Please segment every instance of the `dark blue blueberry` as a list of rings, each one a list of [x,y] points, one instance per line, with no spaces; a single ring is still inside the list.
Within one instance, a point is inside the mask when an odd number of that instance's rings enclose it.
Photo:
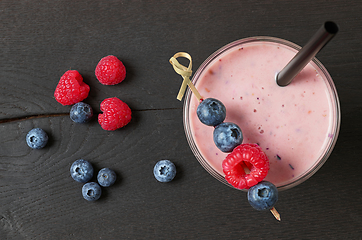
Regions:
[[[98,183],[93,182],[89,182],[89,183],[84,184],[82,188],[82,194],[84,198],[85,199],[89,201],[94,201],[99,199],[100,197],[102,192],[101,188]]]
[[[262,181],[249,189],[247,194],[248,200],[251,206],[255,209],[260,211],[269,210],[274,207],[274,206],[278,199],[278,191],[275,185],[270,182],[266,181]]]
[[[167,160],[160,160],[159,163],[158,161],[154,167],[154,168],[153,172],[156,179],[161,182],[169,182],[175,177],[176,173],[176,168],[174,164],[171,161]]]
[[[221,123],[225,120],[226,114],[226,109],[222,102],[216,99],[212,98],[207,98],[200,103],[197,109],[197,115],[200,121],[206,125],[211,126],[215,126]]]
[[[33,128],[35,129],[30,130],[27,135],[26,137],[26,141],[29,147],[35,149],[39,149],[44,148],[48,141],[48,136],[46,132],[42,129],[38,128]]]
[[[73,179],[78,182],[84,183],[89,181],[93,176],[93,168],[91,164],[87,161],[83,159],[78,159],[80,160],[77,160],[72,164],[70,169],[70,173]]]
[[[114,171],[108,168],[104,168],[100,170],[97,176],[98,183],[103,187],[108,187],[114,184],[116,180],[116,175]]]
[[[77,102],[79,103],[74,104],[71,109],[70,112],[70,117],[74,122],[79,123],[84,123],[89,122],[93,115],[93,111],[91,106],[88,104],[81,102]]]
[[[219,149],[223,152],[232,152],[234,148],[242,143],[243,139],[243,135],[241,129],[236,124],[227,122],[225,122],[216,126],[213,133],[213,138],[214,142]]]

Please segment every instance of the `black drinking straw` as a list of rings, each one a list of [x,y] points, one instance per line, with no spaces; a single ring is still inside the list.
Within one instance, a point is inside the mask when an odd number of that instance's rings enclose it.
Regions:
[[[336,34],[338,31],[338,26],[333,22],[327,20],[309,41],[294,57],[284,68],[284,69],[277,74],[276,79],[278,85],[284,87],[291,83],[294,78],[311,60]]]

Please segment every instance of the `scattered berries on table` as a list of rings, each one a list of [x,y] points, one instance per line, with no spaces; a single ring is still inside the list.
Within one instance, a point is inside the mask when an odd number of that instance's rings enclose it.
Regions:
[[[253,186],[262,181],[266,176],[270,168],[269,161],[266,155],[262,150],[257,144],[242,144],[238,146],[224,159],[222,163],[223,171],[225,174],[225,180],[233,186],[238,189],[248,189]]]
[[[248,190],[247,197],[250,204],[254,209],[261,211],[269,210],[273,208],[278,199],[278,191],[276,186],[270,182],[267,181],[263,181],[253,186]]]
[[[102,191],[100,186],[96,183],[94,182],[91,182],[84,184],[82,188],[82,194],[85,200],[86,199],[88,201],[95,201],[99,199],[101,195]]]
[[[76,181],[78,182],[85,183],[89,181],[93,176],[93,170],[94,172],[92,165],[87,161],[83,159],[78,159],[71,165],[70,170],[71,177]]]
[[[131,110],[128,105],[119,99],[115,97],[111,98],[104,99],[100,106],[101,111],[103,111],[103,113],[98,115],[98,121],[101,126],[104,130],[112,131],[125,126],[126,125],[131,121]]]
[[[46,145],[48,141],[48,136],[46,132],[43,129],[39,128],[35,128],[31,130],[30,130],[27,135],[26,137],[26,141],[29,147],[35,149],[40,149],[46,146]]]
[[[79,102],[75,104],[74,104],[71,109],[70,112],[70,119],[77,123],[85,123],[90,121],[93,115],[93,110],[91,106],[90,105],[83,102]]]
[[[167,160],[159,160],[155,165],[153,171],[155,178],[160,182],[168,182],[172,181],[176,174],[176,167],[171,161]]]
[[[87,98],[90,88],[88,85],[83,82],[83,78],[79,73],[78,71],[74,70],[68,70],[68,71],[64,73],[59,82],[55,90],[54,95],[55,99],[60,103],[63,105],[71,105],[81,101]]]
[[[213,138],[214,142],[219,149],[223,152],[232,152],[234,148],[242,143],[243,139],[243,135],[241,130],[239,126],[233,123],[225,122],[216,126],[213,133]]]
[[[214,126],[218,125],[224,121],[226,116],[226,109],[222,102],[216,99],[212,98],[207,98],[200,103],[197,108],[197,115],[200,121],[206,125],[210,126]]]
[[[116,173],[112,170],[108,168],[103,168],[98,172],[97,179],[100,186],[104,187],[108,187],[114,184],[116,180]]]
[[[110,55],[101,59],[97,65],[95,70],[95,74],[100,83],[104,85],[113,85],[117,84],[121,82],[125,79],[126,75],[126,71],[125,67],[121,61],[116,57],[112,55]]]

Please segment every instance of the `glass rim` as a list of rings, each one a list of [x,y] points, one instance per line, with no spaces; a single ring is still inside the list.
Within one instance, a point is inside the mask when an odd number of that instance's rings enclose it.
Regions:
[[[326,144],[323,152],[315,163],[305,172],[297,178],[282,185],[277,187],[279,191],[289,189],[305,181],[317,172],[328,159],[336,143],[339,134],[341,118],[341,113],[339,100],[336,88],[330,75],[321,62],[315,57],[311,61],[315,66],[324,76],[323,79],[325,80],[327,88],[329,89],[329,96],[332,103],[332,112],[334,117],[332,120],[332,126],[331,130],[333,135]],[[230,49],[243,44],[255,42],[268,42],[281,44],[292,48],[298,51],[302,48],[300,46],[287,40],[274,37],[264,36],[257,36],[240,39],[232,42],[220,48],[210,55],[199,67],[193,76],[191,80],[195,85],[200,75],[203,71],[214,59]],[[223,175],[222,175],[211,166],[207,162],[199,151],[193,139],[189,121],[189,109],[192,93],[192,91],[188,88],[186,92],[183,107],[183,123],[184,129],[188,143],[192,151],[196,158],[206,171],[215,178],[226,185],[233,188],[233,186],[226,181]]]

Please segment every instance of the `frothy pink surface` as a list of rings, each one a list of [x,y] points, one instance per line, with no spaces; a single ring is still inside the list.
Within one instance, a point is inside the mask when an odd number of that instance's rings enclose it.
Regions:
[[[311,64],[307,65],[288,87],[279,87],[275,81],[275,76],[290,60],[295,55],[296,50],[274,43],[256,42],[242,45],[226,52],[214,60],[202,73],[196,84],[197,89],[204,98],[212,97],[221,100],[225,106],[227,114],[224,122],[233,122],[239,125],[242,130],[244,137],[243,143],[258,143],[267,155],[270,161],[270,170],[266,179],[279,186],[289,183],[294,180],[313,167],[322,154],[331,135],[330,124],[333,118],[330,99],[327,86],[323,77]],[[195,143],[205,160],[219,173],[224,176],[221,164],[227,154],[220,151],[213,142],[213,128],[202,124],[197,118],[196,111],[199,101],[192,95],[190,106],[190,127]]]

